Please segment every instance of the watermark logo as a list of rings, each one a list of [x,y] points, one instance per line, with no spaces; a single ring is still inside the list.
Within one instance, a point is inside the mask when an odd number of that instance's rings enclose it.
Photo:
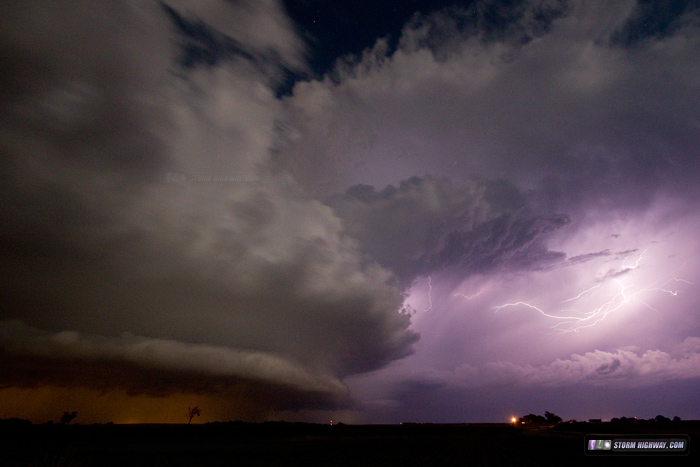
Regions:
[[[637,456],[641,455],[662,456],[687,455],[689,451],[689,436],[682,434],[648,434],[644,435],[636,434],[609,434],[607,435],[586,435],[585,440],[586,447],[585,451],[588,456],[606,455],[621,456],[630,455]]]

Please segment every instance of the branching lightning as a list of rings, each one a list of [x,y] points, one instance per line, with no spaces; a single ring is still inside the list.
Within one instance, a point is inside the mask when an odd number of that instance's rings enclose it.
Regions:
[[[658,291],[676,297],[680,291],[669,288],[670,284],[680,282],[687,284],[693,284],[687,280],[672,277],[657,279],[651,283],[636,289],[634,284],[625,284],[619,279],[612,279],[616,286],[616,292],[608,299],[594,309],[587,311],[582,311],[575,309],[565,309],[559,310],[558,314],[554,314],[529,303],[522,301],[500,305],[492,308],[496,312],[509,307],[525,307],[536,311],[546,318],[560,321],[551,328],[556,332],[577,332],[582,329],[592,327],[604,320],[607,316],[617,311],[646,292]],[[600,282],[569,299],[564,300],[560,303],[577,302],[602,286],[605,281],[605,277]],[[638,268],[648,257],[645,249],[636,260],[633,266],[629,267],[623,262],[621,273],[628,273]],[[655,311],[648,303],[642,302],[646,306]],[[622,274],[614,274],[618,276]]]

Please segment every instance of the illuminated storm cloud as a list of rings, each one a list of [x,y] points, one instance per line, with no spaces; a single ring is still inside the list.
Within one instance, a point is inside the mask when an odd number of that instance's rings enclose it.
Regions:
[[[58,400],[89,407],[97,422],[122,411],[126,421],[173,421],[167,410],[180,405],[202,407],[201,422],[225,418],[366,421],[502,421],[517,413],[555,412],[566,418],[596,418],[623,414],[700,417],[697,394],[698,211],[700,75],[698,7],[682,2],[591,1],[517,2],[380,2],[363,10],[357,2],[104,1],[57,6],[10,2],[0,5],[0,56],[7,57],[0,78],[2,189],[0,345],[3,413],[21,407],[35,421],[46,421]]]

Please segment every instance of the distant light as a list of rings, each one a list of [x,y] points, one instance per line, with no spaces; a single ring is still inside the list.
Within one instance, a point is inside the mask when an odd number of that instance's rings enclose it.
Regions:
[[[512,417],[511,420],[512,423],[514,423],[518,420],[514,417]]]
[[[330,425],[332,426],[333,425],[333,421],[331,419],[330,421]]]

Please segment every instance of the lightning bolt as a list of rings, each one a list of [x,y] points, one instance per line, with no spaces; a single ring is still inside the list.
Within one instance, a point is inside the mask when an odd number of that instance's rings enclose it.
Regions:
[[[596,308],[585,312],[574,309],[561,309],[558,314],[554,314],[529,303],[521,301],[501,305],[491,308],[496,312],[509,307],[524,307],[534,310],[546,318],[560,321],[551,328],[556,332],[575,332],[594,326],[635,299],[641,294],[646,292],[659,291],[676,297],[680,291],[667,288],[670,284],[676,282],[691,284],[688,280],[672,277],[668,279],[658,279],[636,291],[630,290],[635,286],[631,284],[624,285],[619,279],[614,279],[614,283],[618,285],[617,291],[613,296]],[[562,302],[565,303],[578,301],[603,285],[603,281]],[[623,260],[622,271],[631,271],[637,269],[647,257],[645,249],[636,260],[634,266],[627,267]],[[642,302],[646,306],[655,311],[649,304]]]
[[[426,312],[431,310],[433,305],[432,302],[431,294],[432,290],[431,276],[428,276],[428,295],[429,307],[423,311]]]
[[[640,264],[643,260],[648,258],[649,257],[645,256],[647,251],[648,251],[648,247],[639,255],[635,262],[635,265],[631,267],[625,267],[625,265],[626,257],[623,261],[622,266],[622,271],[626,270],[631,269],[633,270],[639,267]]]
[[[482,287],[476,294],[469,296],[465,294],[461,293],[456,293],[452,296],[460,296],[466,299],[471,300],[480,295],[481,295],[484,289]]]
[[[572,298],[562,301],[562,303],[564,303],[578,300],[579,299],[590,292],[591,291],[598,288],[602,285],[602,283],[598,283],[598,284],[580,293],[576,296]]]

